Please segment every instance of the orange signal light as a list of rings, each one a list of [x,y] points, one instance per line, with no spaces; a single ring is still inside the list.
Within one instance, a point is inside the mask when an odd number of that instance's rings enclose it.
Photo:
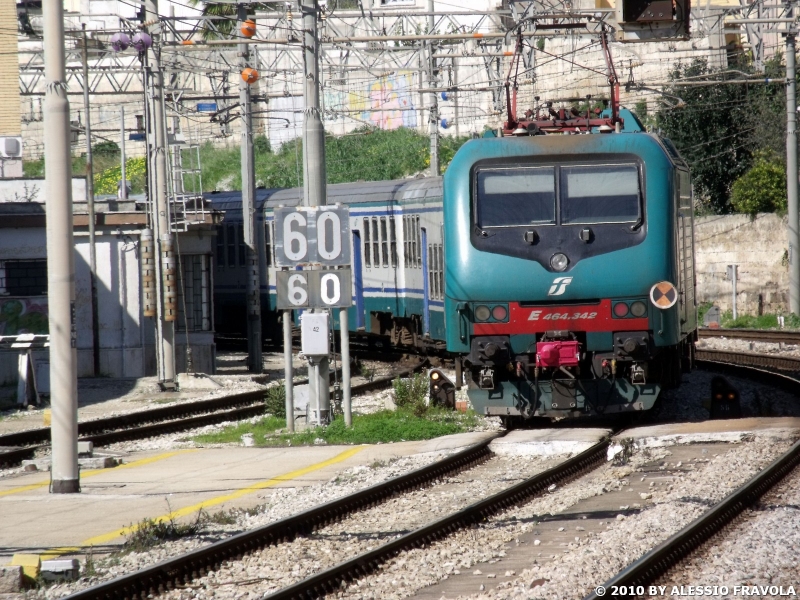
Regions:
[[[256,31],[256,24],[254,20],[248,18],[242,25],[240,30],[243,36],[247,38],[251,38],[255,35]]]
[[[259,80],[259,75],[257,70],[248,67],[241,72],[241,76],[244,81],[248,84],[252,84]]]

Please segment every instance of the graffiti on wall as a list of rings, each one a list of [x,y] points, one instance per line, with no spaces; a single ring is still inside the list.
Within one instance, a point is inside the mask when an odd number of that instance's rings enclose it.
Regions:
[[[379,78],[367,83],[360,89],[344,91],[327,87],[324,92],[324,98],[326,111],[333,111],[334,118],[337,118],[336,112],[344,112],[376,127],[389,130],[404,127],[412,128],[417,126],[417,117],[413,99],[413,73],[400,71],[391,75]]]
[[[48,326],[47,297],[19,298],[6,298],[0,297],[0,335],[17,335],[25,333],[36,334],[45,334],[49,333]]]

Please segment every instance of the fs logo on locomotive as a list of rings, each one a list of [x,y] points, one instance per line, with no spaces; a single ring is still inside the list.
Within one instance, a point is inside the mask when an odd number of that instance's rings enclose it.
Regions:
[[[552,284],[548,292],[548,296],[559,296],[564,294],[568,285],[573,281],[573,277],[558,277],[554,279]]]

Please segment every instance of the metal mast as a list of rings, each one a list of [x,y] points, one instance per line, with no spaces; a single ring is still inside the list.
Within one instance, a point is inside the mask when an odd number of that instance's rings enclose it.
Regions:
[[[55,493],[75,493],[80,491],[77,445],[77,361],[75,321],[74,246],[73,240],[69,105],[67,97],[65,63],[63,11],[62,2],[43,2],[45,74],[47,84],[45,100],[44,127],[47,134],[45,141],[46,206],[47,216],[46,225],[48,272],[48,304],[51,364],[50,369],[52,416],[51,436],[52,450],[51,491]]]

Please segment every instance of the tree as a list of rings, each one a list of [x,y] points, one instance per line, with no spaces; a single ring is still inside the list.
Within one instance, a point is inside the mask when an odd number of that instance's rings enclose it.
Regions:
[[[747,86],[726,84],[703,60],[696,60],[687,66],[678,65],[669,76],[673,80],[690,78],[694,81],[720,81],[709,85],[693,87],[674,86],[667,92],[683,99],[686,106],[663,108],[657,113],[656,121],[663,134],[672,141],[691,168],[694,185],[701,202],[710,211],[716,213],[728,213],[733,211],[729,201],[732,182],[745,173],[752,163],[752,149],[749,143],[746,118],[748,95]]]
[[[783,161],[778,157],[765,151],[761,151],[757,155],[754,165],[743,175],[735,181],[732,187],[731,204],[737,212],[754,215],[760,212],[772,212],[785,213],[787,206],[786,173]]]

